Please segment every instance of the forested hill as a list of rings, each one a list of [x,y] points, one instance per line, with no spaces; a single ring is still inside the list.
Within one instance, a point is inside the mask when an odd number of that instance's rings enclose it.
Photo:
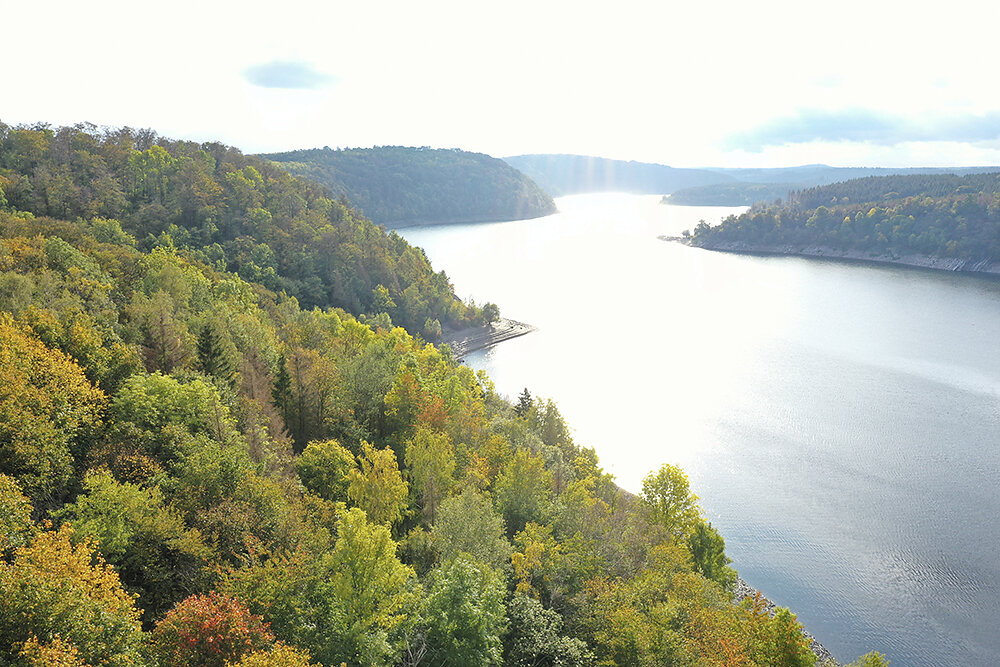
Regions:
[[[505,161],[529,176],[548,192],[556,196],[590,192],[620,191],[642,194],[668,194],[682,188],[730,181],[734,178],[706,170],[675,168],[659,164],[614,160],[587,156],[552,154],[506,156]]]
[[[412,247],[395,233],[387,233],[321,186],[292,176],[274,164],[221,144],[168,140],[148,130],[100,129],[90,125],[56,128],[46,126],[12,127],[0,123],[0,206],[60,219],[118,220],[123,230],[136,238],[138,249],[178,248],[191,257],[276,291],[285,291],[305,307],[340,307],[359,315],[389,314],[393,321],[433,341],[443,327],[460,327],[482,321],[482,309],[466,306],[457,299],[444,272],[434,273],[422,250]]]
[[[526,219],[548,215],[556,211],[554,202],[535,182],[503,161],[484,154],[455,150],[385,146],[366,149],[314,149],[262,155],[267,159],[278,163],[292,174],[313,180],[344,196],[375,222],[393,227],[424,223],[472,222]]]
[[[700,223],[691,237],[691,243],[701,247],[799,252],[808,247],[891,257],[919,256],[960,260],[960,265],[997,262],[1000,255],[1000,173],[976,173],[960,176],[951,174],[869,177],[794,192],[788,201],[780,205],[758,206],[739,216],[731,216],[714,228]]]
[[[953,198],[969,195],[996,195],[1000,190],[1000,168],[994,168],[991,172],[960,175],[952,173],[936,174],[909,174],[862,178],[816,187],[793,190],[788,197],[792,203],[805,208],[813,208],[823,205],[858,203],[882,203],[901,200],[912,197]]]
[[[768,202],[786,198],[789,194],[803,189],[870,177],[889,176],[925,176],[947,174],[955,175],[978,174],[997,172],[997,167],[920,168],[834,167],[823,165],[806,165],[797,167],[769,168],[710,169],[722,176],[734,178],[735,182],[727,182],[681,189],[671,194],[669,203],[685,205],[750,205],[760,202]]]

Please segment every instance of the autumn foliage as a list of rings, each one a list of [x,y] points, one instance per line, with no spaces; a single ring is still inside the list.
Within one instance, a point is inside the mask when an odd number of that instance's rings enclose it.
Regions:
[[[156,626],[152,633],[151,641],[155,655],[164,667],[200,666],[205,667],[223,667],[230,662],[237,662],[244,656],[263,649],[274,641],[274,637],[261,618],[249,612],[240,600],[213,591],[206,595],[194,595],[177,604]]]

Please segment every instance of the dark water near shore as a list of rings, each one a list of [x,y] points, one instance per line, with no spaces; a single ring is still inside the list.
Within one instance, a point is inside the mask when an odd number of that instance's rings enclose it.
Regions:
[[[470,366],[487,370],[501,392],[515,397],[523,388],[556,400],[582,445],[593,446],[624,487],[638,490],[643,475],[666,461],[684,466],[743,578],[792,610],[842,662],[872,648],[886,653],[895,665],[995,665],[1000,657],[1000,281],[901,268],[716,253],[656,240],[737,209],[660,206],[656,196],[587,195],[559,199],[559,215],[528,221],[401,230],[451,277],[459,294],[498,303],[504,315],[539,327],[539,331],[468,357]]]

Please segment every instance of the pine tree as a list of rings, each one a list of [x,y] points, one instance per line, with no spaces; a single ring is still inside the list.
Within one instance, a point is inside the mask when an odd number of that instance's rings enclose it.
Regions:
[[[529,391],[526,387],[519,396],[518,404],[515,406],[515,410],[518,416],[525,416],[531,408],[533,400]]]
[[[222,338],[213,322],[207,322],[202,328],[198,336],[196,346],[200,370],[206,374],[216,377],[226,382],[231,382],[234,375],[234,365],[226,353],[222,343]]]
[[[272,389],[272,401],[274,406],[278,409],[287,428],[289,424],[292,390],[291,378],[287,366],[287,359],[282,355],[278,365],[278,371],[275,377]]]

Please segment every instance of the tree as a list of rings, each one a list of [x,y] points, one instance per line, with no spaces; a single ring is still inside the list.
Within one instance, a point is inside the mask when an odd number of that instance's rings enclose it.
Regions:
[[[446,561],[465,553],[501,572],[509,571],[512,548],[507,539],[503,518],[496,513],[487,497],[474,489],[467,489],[459,495],[447,498],[441,504],[432,534],[434,543],[442,558]]]
[[[17,664],[26,667],[89,667],[82,659],[76,646],[69,642],[65,641],[58,635],[54,636],[51,640],[45,643],[40,642],[33,634],[24,644],[20,652],[20,660]]]
[[[647,508],[654,523],[664,528],[671,538],[680,543],[686,542],[695,531],[701,521],[701,511],[695,495],[691,493],[687,476],[680,468],[669,464],[665,464],[655,473],[651,473],[644,478],[640,496]]]
[[[235,365],[224,344],[224,340],[218,329],[218,325],[208,320],[199,331],[196,343],[196,349],[199,369],[207,375],[213,376],[226,383],[232,382],[235,370]]]
[[[735,582],[737,575],[735,571],[727,566],[733,561],[725,555],[725,543],[723,538],[708,522],[700,522],[690,537],[688,543],[693,558],[695,569],[707,578],[720,584],[725,588],[731,588]]]
[[[499,319],[500,312],[499,308],[496,304],[487,302],[482,308],[484,325],[490,326]]]
[[[6,475],[0,474],[0,559],[9,552],[26,544],[31,536],[32,523],[31,518],[32,507],[28,498],[23,494],[20,486],[15,479]]]
[[[209,565],[213,554],[198,531],[187,528],[179,512],[165,503],[158,487],[144,488],[128,483],[118,483],[106,470],[87,474],[82,482],[85,493],[53,515],[71,521],[78,537],[91,536],[97,538],[102,556],[115,567],[123,582],[130,590],[139,592],[146,623],[156,619],[205,581],[204,569]]]
[[[844,667],[889,667],[890,661],[886,659],[885,655],[874,651],[873,650]]]
[[[72,527],[64,526],[57,531],[47,530],[37,534],[30,544],[17,550],[12,564],[0,560],[0,660],[12,661],[33,637],[41,644],[49,644],[58,638],[74,647],[80,659],[87,664],[127,667],[136,664],[142,635],[134,597],[124,590],[115,571],[98,556],[93,542],[87,538],[74,546],[71,541]]]
[[[295,469],[305,487],[322,498],[333,501],[346,501],[348,497],[348,489],[351,471],[356,470],[357,465],[354,455],[335,440],[311,441],[295,461]]]
[[[90,384],[81,368],[65,354],[47,347],[28,330],[13,323],[9,315],[0,313],[0,472],[16,479],[24,491],[36,504],[50,501],[64,490],[72,476],[75,456],[81,455],[85,449],[89,435],[98,428],[105,399],[104,393]]]
[[[504,665],[515,667],[582,667],[594,664],[594,657],[586,643],[579,639],[561,635],[563,619],[557,612],[546,608],[536,599],[524,594],[515,594],[508,606],[510,630],[504,641]]]
[[[232,667],[320,667],[318,663],[314,664],[308,651],[279,643],[268,650],[258,651],[247,655],[238,663],[232,664]]]
[[[373,522],[390,526],[401,520],[403,511],[407,508],[408,486],[403,479],[399,470],[395,454],[389,447],[377,451],[370,443],[362,442],[362,454],[359,458],[360,469],[352,469],[349,473],[348,498],[351,503],[363,510]]]
[[[194,595],[178,603],[159,621],[151,634],[152,651],[159,665],[166,667],[225,667],[256,651],[260,651],[274,642],[274,637],[267,626],[259,616],[252,614],[239,599],[213,591],[204,595]]]
[[[816,657],[809,648],[809,641],[802,633],[802,625],[798,623],[795,616],[786,608],[779,608],[770,621],[770,635],[769,650],[773,663],[779,667],[812,667],[816,661]]]
[[[370,522],[361,510],[353,508],[339,513],[336,542],[332,550],[318,554],[301,549],[290,555],[278,555],[260,564],[230,571],[222,583],[222,589],[245,599],[252,610],[262,615],[280,639],[307,650],[323,664],[385,665],[395,652],[394,639],[415,610],[414,572],[397,559],[395,545],[387,527]]]
[[[526,386],[518,398],[518,402],[515,407],[515,410],[518,416],[524,417],[532,407],[533,400],[531,394]]]
[[[141,430],[154,433],[172,425],[181,427],[193,436],[204,435],[220,443],[227,443],[238,437],[235,423],[217,388],[199,377],[186,381],[157,372],[149,375],[134,375],[125,382],[113,400],[110,412],[116,421],[132,423]]]
[[[520,448],[510,461],[504,466],[495,483],[495,499],[506,523],[508,534],[512,535],[522,530],[529,521],[544,523],[544,517],[549,505],[552,481],[550,473],[545,469],[543,460]]]
[[[437,515],[437,509],[442,499],[452,487],[455,468],[455,455],[450,441],[447,435],[421,426],[407,443],[405,451],[405,461],[414,489],[419,496],[424,513],[424,518],[427,523],[433,523]]]
[[[291,377],[288,370],[286,357],[283,356],[279,359],[277,372],[275,375],[271,394],[273,405],[278,409],[286,427],[290,427],[292,412],[292,384]]]
[[[171,296],[164,290],[159,290],[146,301],[138,301],[132,308],[133,316],[141,329],[143,337],[143,351],[147,369],[151,371],[161,371],[169,373],[175,368],[183,366],[188,358],[189,340],[190,336],[185,323],[177,316],[175,304]]]
[[[463,553],[431,573],[424,616],[427,621],[427,641],[432,662],[441,665],[494,665],[502,662],[502,638],[507,626],[504,606],[505,588],[502,578],[488,566]]]

